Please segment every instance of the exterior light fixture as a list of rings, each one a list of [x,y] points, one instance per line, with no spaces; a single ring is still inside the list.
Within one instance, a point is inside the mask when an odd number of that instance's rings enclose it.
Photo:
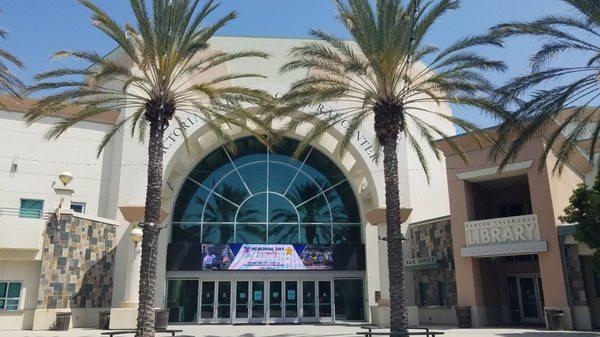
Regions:
[[[66,171],[63,171],[59,176],[60,181],[62,182],[64,186],[66,186],[73,180],[73,176],[70,172]]]
[[[143,231],[139,227],[135,227],[130,231],[129,235],[130,239],[135,243],[137,243],[142,240],[143,236]]]

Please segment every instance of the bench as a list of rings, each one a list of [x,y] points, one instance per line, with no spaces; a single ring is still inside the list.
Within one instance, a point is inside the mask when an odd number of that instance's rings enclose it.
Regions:
[[[101,333],[101,335],[107,335],[111,337],[118,335],[131,334],[135,334],[136,330],[130,329],[132,330],[117,330],[105,332]],[[155,330],[156,335],[157,334],[162,333],[171,334],[171,336],[175,336],[176,332],[177,333],[183,332],[183,330],[169,329],[162,329],[160,330]],[[177,337],[194,337],[192,336],[188,336],[181,335]]]
[[[364,325],[360,326],[361,329],[365,329],[370,332],[372,332],[374,328],[375,329],[389,329],[389,327],[386,327],[374,325]],[[429,332],[429,328],[415,327],[410,327],[409,325],[408,329],[411,330],[424,330],[425,332]]]
[[[407,335],[404,333],[393,333],[388,331],[386,332],[375,332],[372,330],[386,329],[390,328],[380,326],[372,325],[363,325],[360,329],[366,329],[366,332],[356,332],[360,335],[364,335],[369,337],[382,335],[383,336],[400,336]],[[409,327],[409,329],[414,330],[424,330],[424,332],[409,332],[408,335],[411,336],[419,336],[434,337],[438,335],[443,335],[443,332],[435,331],[430,331],[429,328],[413,327]]]
[[[435,337],[439,335],[443,335],[445,333],[443,332],[436,331],[418,332],[410,332],[406,333],[398,332],[381,332],[365,331],[363,332],[358,332],[355,334],[362,335],[363,335],[367,337],[378,336],[418,336]]]

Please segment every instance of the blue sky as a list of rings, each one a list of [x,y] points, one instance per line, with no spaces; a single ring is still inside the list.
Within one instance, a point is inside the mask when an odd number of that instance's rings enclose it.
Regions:
[[[57,65],[50,60],[52,53],[58,50],[68,50],[81,49],[107,53],[115,47],[114,43],[92,27],[89,11],[74,0],[0,0],[0,9],[4,12],[0,18],[0,26],[11,32],[7,40],[0,41],[1,47],[12,52],[26,62],[27,70],[17,72],[28,84],[36,73],[50,69]],[[264,36],[275,37],[306,37],[310,28],[321,28],[348,37],[335,19],[335,9],[331,0],[222,0],[222,5],[216,16],[231,10],[238,11],[240,18],[221,31],[221,35]],[[452,12],[439,21],[429,35],[429,42],[442,48],[464,35],[481,33],[491,26],[505,21],[533,19],[545,14],[568,13],[572,10],[560,0],[463,0],[461,8]],[[539,46],[539,42],[528,38],[519,38],[510,41],[504,49],[488,48],[481,50],[486,56],[504,60],[511,69],[505,74],[489,74],[494,83],[502,83],[512,76],[525,73],[528,68],[528,56]],[[133,21],[127,0],[96,0],[97,4],[111,14],[119,22]],[[494,120],[476,111],[460,109],[453,109],[454,114],[484,126],[496,124]]]

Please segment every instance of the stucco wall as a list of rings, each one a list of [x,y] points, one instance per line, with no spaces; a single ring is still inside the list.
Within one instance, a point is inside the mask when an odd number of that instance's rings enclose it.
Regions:
[[[0,330],[10,330],[31,329],[33,325],[33,318],[37,303],[37,299],[41,261],[14,261],[0,260],[0,280],[5,281],[17,281],[22,282],[21,297],[21,301],[19,307],[19,311],[12,312],[6,311],[0,311]]]
[[[51,210],[57,207],[58,201],[52,188],[52,183],[58,183],[57,175],[61,172],[67,170],[71,172],[74,176],[73,186],[76,192],[73,197],[73,201],[86,202],[86,213],[95,215],[102,214],[103,210],[98,209],[101,201],[107,198],[106,191],[109,182],[105,179],[104,172],[110,168],[111,163],[106,154],[97,159],[96,154],[97,147],[105,133],[109,130],[109,125],[99,123],[83,122],[79,123],[58,139],[44,142],[43,137],[46,133],[59,119],[54,117],[44,118],[28,127],[23,119],[23,113],[0,111],[0,143],[11,145],[0,147],[0,166],[9,169],[13,163],[17,164],[17,171],[0,175],[0,186],[4,187],[0,197],[0,207],[18,208],[20,204],[20,198],[44,199],[44,210]]]

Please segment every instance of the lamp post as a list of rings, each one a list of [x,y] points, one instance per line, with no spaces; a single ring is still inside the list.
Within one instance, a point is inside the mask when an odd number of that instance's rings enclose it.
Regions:
[[[123,302],[121,303],[121,307],[128,308],[137,308],[138,304],[139,280],[141,261],[141,245],[138,243],[142,240],[143,232],[139,227],[135,226],[129,233],[129,237],[134,245],[134,252],[131,266],[128,270],[127,275],[126,285]]]

